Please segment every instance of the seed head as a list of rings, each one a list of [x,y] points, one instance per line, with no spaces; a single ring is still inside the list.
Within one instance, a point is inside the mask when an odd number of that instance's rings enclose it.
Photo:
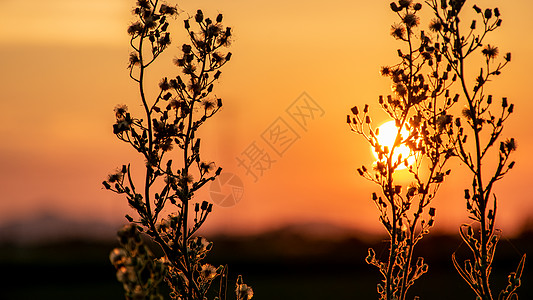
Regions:
[[[135,22],[128,27],[127,31],[129,35],[134,36],[142,33],[143,29],[143,25],[139,22]]]
[[[404,35],[406,30],[404,26],[400,24],[393,24],[391,27],[391,34],[394,38],[403,40],[405,39]]]
[[[410,6],[412,2],[412,0],[399,0],[399,4],[401,8],[405,8],[410,7]]]
[[[487,59],[493,59],[498,55],[499,51],[497,47],[495,46],[491,46],[489,43],[487,46],[486,45],[482,51],[483,55],[486,56]]]
[[[202,266],[200,272],[201,277],[206,279],[209,280],[210,280],[216,277],[217,274],[216,269],[215,267],[209,264],[206,264]]]
[[[380,71],[381,75],[383,76],[387,76],[391,74],[391,70],[389,66],[383,66]]]
[[[252,299],[253,295],[253,291],[251,287],[250,287],[245,284],[238,284],[236,288],[237,299],[247,300]]]
[[[407,13],[403,18],[403,23],[409,28],[416,27],[419,23],[419,17],[417,16],[413,13]]]
[[[177,14],[177,8],[173,6],[169,6],[165,4],[162,4],[159,11],[162,14],[169,15],[171,16]]]
[[[394,83],[393,89],[396,94],[401,97],[405,96],[407,93],[407,89],[403,83],[396,83],[395,85]]]
[[[209,110],[213,109],[215,107],[215,103],[211,100],[209,99],[205,99],[202,101],[202,105],[206,111]]]
[[[170,89],[170,85],[167,78],[166,77],[164,78],[160,81],[159,86],[161,90],[165,91],[169,89]]]
[[[462,109],[462,115],[469,120],[473,119],[473,117],[470,109],[466,107]]]
[[[509,153],[510,152],[515,151],[517,147],[517,144],[514,138],[510,138],[505,141],[505,147]]]
[[[118,119],[119,116],[122,116],[127,112],[128,108],[125,104],[119,104],[115,106],[114,110]]]

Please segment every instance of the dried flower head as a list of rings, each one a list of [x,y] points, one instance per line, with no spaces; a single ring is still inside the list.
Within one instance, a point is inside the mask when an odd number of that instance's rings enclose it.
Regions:
[[[383,66],[380,71],[381,75],[383,76],[387,76],[391,74],[391,70],[389,66]]]
[[[212,162],[201,162],[200,164],[200,168],[203,173],[206,173],[212,171],[214,168],[214,163]]]
[[[200,272],[201,277],[206,279],[209,280],[210,280],[216,277],[217,273],[217,269],[213,266],[209,264],[206,264],[202,266]]]
[[[505,141],[505,148],[506,148],[508,152],[515,151],[517,147],[517,144],[514,138],[510,138]]]
[[[131,54],[130,52],[129,63],[130,63],[129,68],[130,68],[140,63],[140,60],[137,54],[138,53],[133,52]]]
[[[407,94],[407,89],[403,83],[398,82],[393,85],[393,90],[398,96],[403,97]]]
[[[150,5],[149,0],[138,0],[137,3],[138,6],[142,8],[149,9],[150,7]]]
[[[118,171],[114,173],[108,175],[107,181],[110,183],[113,183],[121,181],[123,177],[123,174],[120,172]]]
[[[403,18],[402,20],[403,22],[407,27],[408,28],[416,27],[419,23],[419,18],[416,14],[412,13],[406,13]]]
[[[442,30],[443,26],[443,25],[440,19],[432,19],[429,25],[429,29],[434,32],[438,32]]]
[[[159,86],[161,90],[165,91],[170,89],[170,85],[167,78],[166,77],[164,78],[160,81]]]
[[[406,30],[404,26],[400,24],[393,24],[391,27],[391,34],[394,38],[403,40],[404,39],[405,39],[404,35]]]
[[[181,107],[181,102],[175,99],[171,99],[173,100],[170,100],[168,107],[173,109],[177,109],[176,110]]]
[[[176,176],[171,175],[167,175],[164,180],[166,184],[173,185],[177,183],[177,181]]]
[[[487,59],[493,59],[498,55],[499,51],[497,47],[496,46],[492,46],[489,44],[487,45],[486,45],[482,51],[483,55],[486,56]]]
[[[412,0],[399,0],[399,2],[398,2],[400,6],[400,7],[405,8],[410,7],[412,3]]]
[[[126,105],[122,104],[119,104],[115,106],[114,111],[115,113],[117,118],[123,118],[124,114],[127,112],[128,108]]]
[[[247,300],[252,299],[254,293],[253,292],[252,288],[245,284],[238,284],[236,288],[237,299]]]
[[[201,103],[205,111],[210,110],[214,108],[215,106],[215,102],[213,100],[209,99],[203,99]]]
[[[473,117],[471,111],[468,107],[464,107],[462,111],[462,115],[469,120],[473,119]]]
[[[207,31],[207,35],[213,37],[219,35],[222,31],[222,25],[220,24],[212,24],[208,26]]]
[[[165,139],[159,146],[162,151],[167,152],[171,151],[173,148],[173,144],[172,139],[168,138],[169,139]]]
[[[187,185],[192,184],[192,183],[194,180],[193,176],[190,174],[185,175],[187,176],[180,176],[180,183],[183,185]]]
[[[453,117],[450,115],[441,115],[437,118],[436,122],[438,126],[438,129],[441,131],[445,129],[447,125],[452,123]]]
[[[135,22],[128,27],[127,32],[129,35],[134,36],[142,33],[143,29],[143,25],[139,22]]]
[[[177,8],[173,6],[165,5],[167,4],[162,4],[159,11],[162,14],[170,15],[171,16],[177,14]]]

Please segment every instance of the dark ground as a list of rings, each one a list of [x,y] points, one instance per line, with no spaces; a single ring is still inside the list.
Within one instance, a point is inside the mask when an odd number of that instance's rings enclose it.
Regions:
[[[242,274],[246,283],[252,286],[255,294],[253,299],[377,299],[376,286],[379,280],[378,270],[364,262],[368,247],[374,247],[378,256],[386,252],[386,244],[378,240],[374,242],[364,242],[355,238],[312,238],[289,229],[285,229],[253,237],[213,237],[214,247],[208,261],[213,264],[229,264],[231,278],[235,279],[237,274]],[[21,246],[4,244],[0,247],[0,299],[123,299],[122,286],[116,281],[114,270],[108,260],[108,253],[117,244],[109,242],[76,241],[72,240],[46,244]],[[419,256],[424,256],[429,265],[429,272],[417,281],[409,293],[411,300],[416,294],[423,299],[474,299],[475,297],[453,268],[450,255],[456,250],[458,256],[466,258],[466,247],[457,237],[430,235],[422,240],[417,249]],[[529,232],[511,241],[502,239],[498,247],[492,278],[493,291],[498,291],[505,286],[507,274],[515,269],[522,253],[530,253],[533,249],[533,234]],[[533,273],[527,261],[522,279],[523,285],[520,289],[520,299],[533,299]]]

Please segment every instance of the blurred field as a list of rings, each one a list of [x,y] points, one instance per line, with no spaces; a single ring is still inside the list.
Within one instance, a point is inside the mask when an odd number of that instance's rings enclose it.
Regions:
[[[286,228],[256,236],[248,237],[211,237],[215,244],[208,262],[215,264],[226,263],[230,266],[230,278],[235,279],[236,274],[242,274],[246,282],[253,287],[256,299],[376,299],[375,289],[379,276],[377,270],[365,264],[364,260],[368,247],[374,247],[378,255],[386,252],[385,244],[378,238],[367,237],[363,239],[346,235],[315,235],[292,228]],[[0,299],[123,299],[121,286],[115,279],[114,270],[108,261],[108,253],[116,244],[112,241],[71,240],[48,243],[19,245],[4,243],[0,248]],[[423,276],[411,290],[410,298],[419,295],[423,299],[474,299],[473,295],[452,267],[450,256],[455,249],[462,258],[466,249],[456,237],[432,235],[423,240],[418,249],[418,255],[425,257],[430,267],[429,273]],[[533,235],[530,231],[511,241],[502,239],[499,246],[493,273],[493,287],[499,291],[506,283],[506,273],[511,272],[519,260],[521,252],[531,253]],[[520,293],[520,299],[533,299],[533,277],[527,262]]]

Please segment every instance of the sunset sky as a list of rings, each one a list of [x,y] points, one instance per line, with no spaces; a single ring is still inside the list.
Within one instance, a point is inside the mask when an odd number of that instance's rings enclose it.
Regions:
[[[225,1],[190,0],[179,3],[182,12],[172,28],[173,44],[147,77],[155,88],[160,78],[176,76],[179,71],[171,62],[183,40],[182,20],[200,8],[209,16],[224,13],[224,23],[234,29],[233,58],[225,67],[215,91],[224,101],[224,109],[207,124],[202,132],[206,159],[213,160],[226,171],[237,175],[244,182],[244,197],[234,207],[216,207],[205,226],[205,231],[250,233],[294,223],[325,222],[348,227],[358,231],[382,233],[377,211],[370,197],[376,186],[357,175],[356,169],[363,164],[370,165],[373,159],[372,152],[361,137],[351,133],[344,120],[351,106],[370,104],[377,124],[388,121],[377,105],[378,96],[390,94],[390,81],[379,75],[380,66],[397,62],[396,49],[400,46],[389,34],[391,24],[398,20],[389,8],[389,1],[247,1],[241,0]],[[101,181],[117,167],[129,162],[140,171],[143,161],[135,152],[112,135],[113,109],[119,103],[128,105],[134,113],[140,109],[136,86],[128,77],[127,60],[130,49],[126,28],[132,20],[130,13],[134,0],[0,0],[0,215],[0,224],[50,213],[74,220],[94,220],[117,225],[124,222],[124,214],[133,213],[123,198],[103,189]],[[530,189],[533,175],[533,143],[531,117],[533,106],[530,75],[533,69],[532,1],[476,1],[480,7],[500,7],[504,26],[489,37],[488,42],[499,47],[500,53],[513,52],[513,61],[489,87],[496,98],[506,96],[517,106],[504,132],[505,137],[514,136],[518,141],[518,151],[513,155],[518,164],[496,187],[499,203],[497,225],[510,235],[518,231],[533,217],[533,193]],[[435,230],[456,231],[460,224],[468,221],[462,192],[470,180],[464,167],[455,162],[452,176],[444,184],[435,202],[437,213]],[[237,158],[252,144],[262,147],[275,161],[257,180],[238,164]],[[262,135],[274,122],[284,122],[298,138],[279,155],[263,141]],[[290,114],[292,108],[303,100],[315,105],[314,115],[302,127]],[[198,199],[210,199],[208,189]],[[420,26],[427,26],[430,19],[425,18]]]

